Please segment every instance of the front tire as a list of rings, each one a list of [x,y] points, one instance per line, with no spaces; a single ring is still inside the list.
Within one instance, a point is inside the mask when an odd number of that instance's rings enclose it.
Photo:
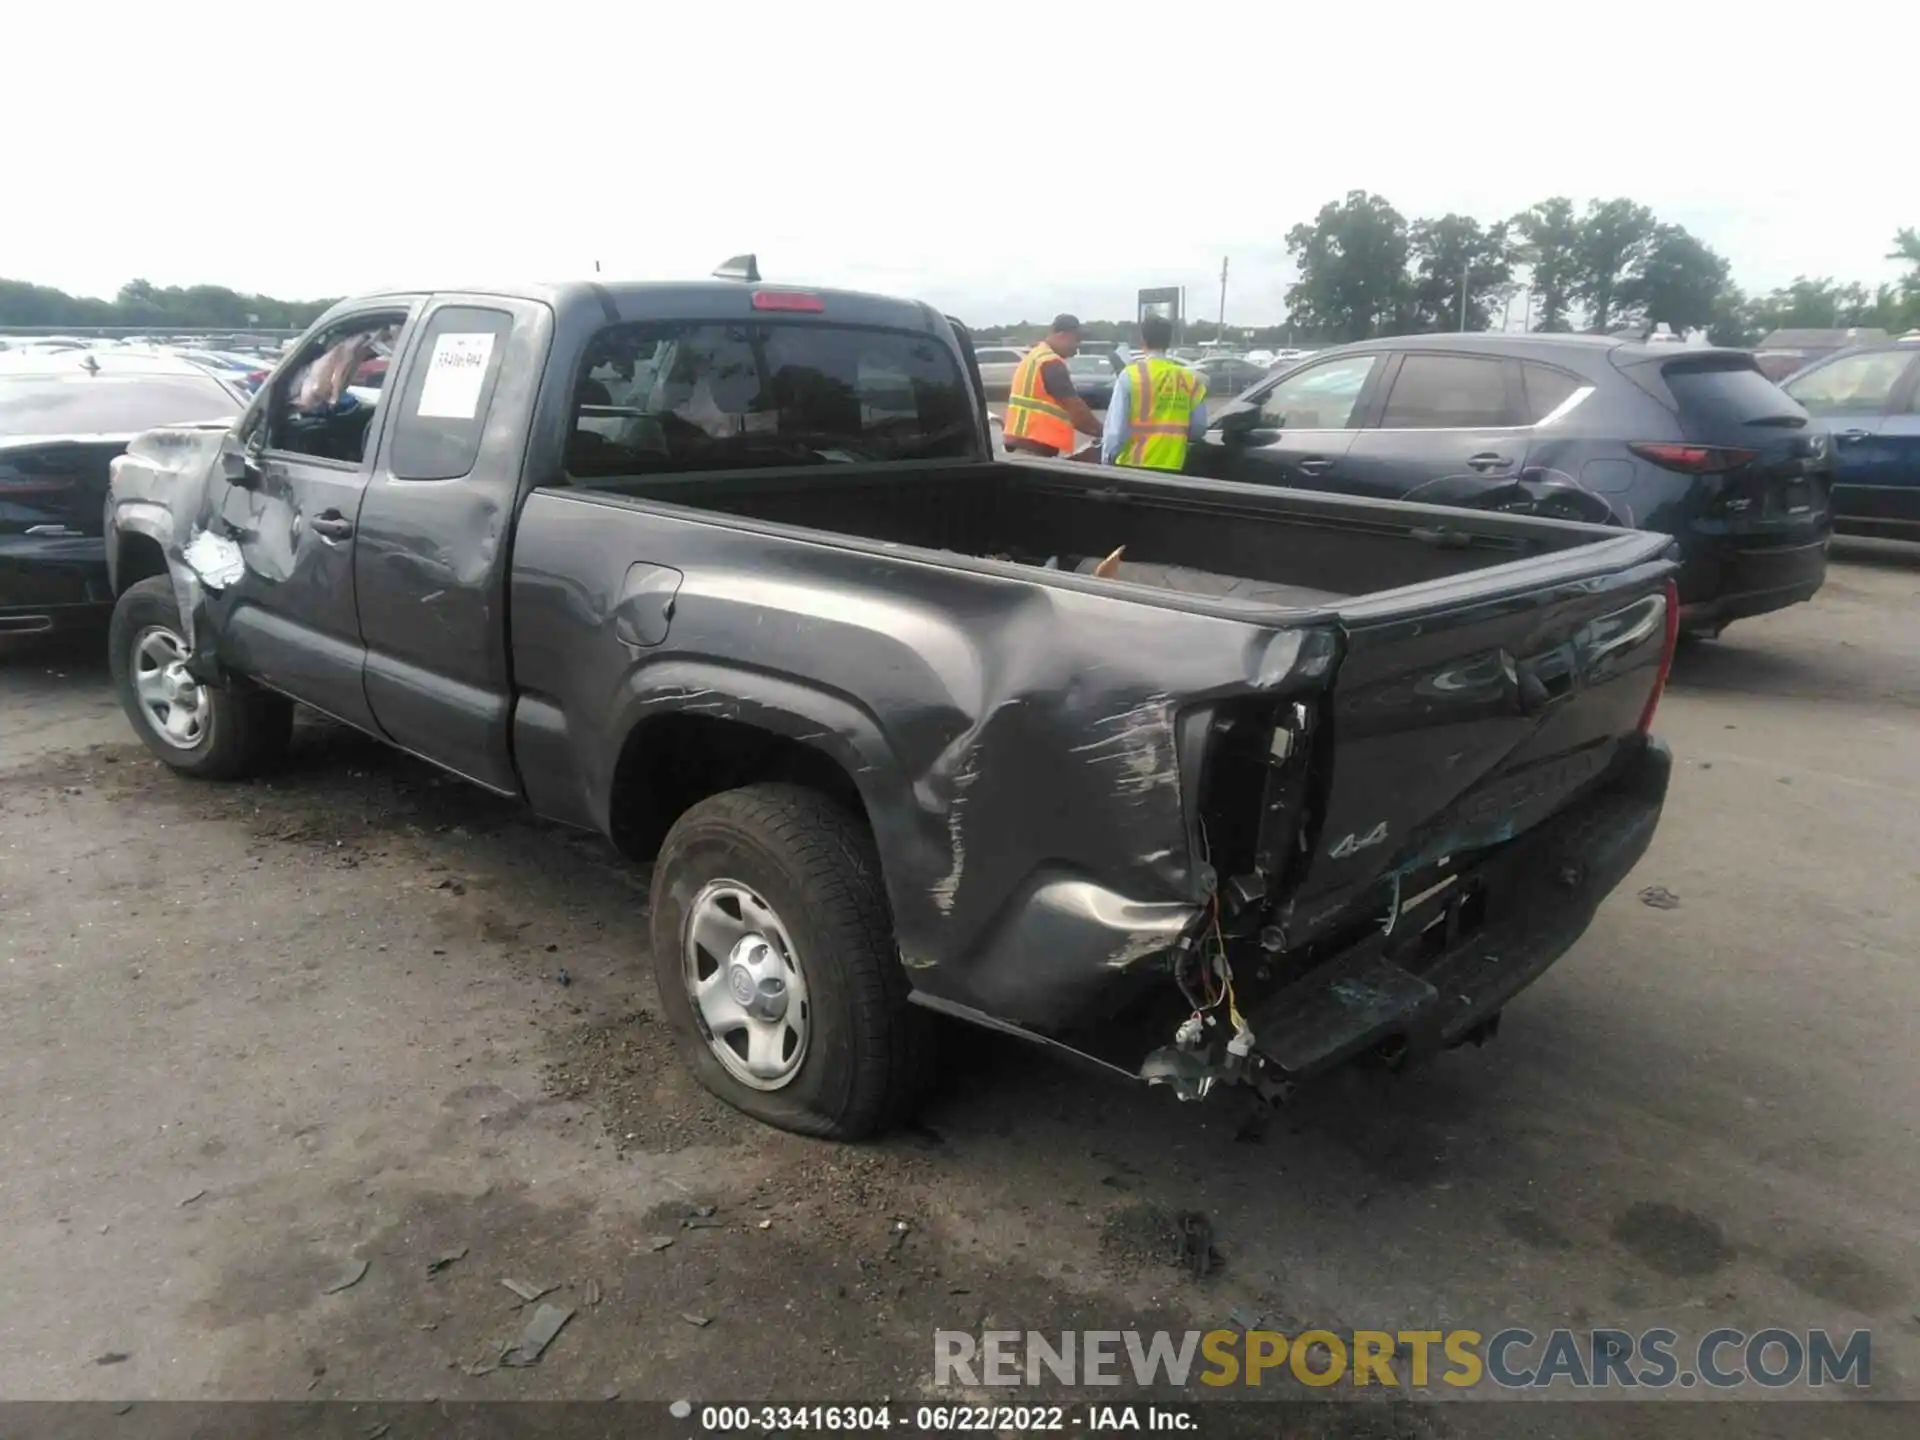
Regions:
[[[283,756],[292,732],[293,706],[286,698],[263,691],[203,686],[186,673],[185,664],[190,655],[170,578],[156,575],[132,585],[118,598],[109,627],[109,660],[116,691],[138,734],[158,758],[179,773],[205,779],[232,779],[259,772]]]
[[[651,897],[651,948],[660,997],[683,1054],[706,1089],[748,1115],[788,1131],[845,1140],[867,1137],[904,1118],[922,1094],[931,1056],[926,1016],[909,1004],[873,842],[863,822],[823,794],[787,784],[761,784],[715,795],[688,809],[672,827],[656,860]]]

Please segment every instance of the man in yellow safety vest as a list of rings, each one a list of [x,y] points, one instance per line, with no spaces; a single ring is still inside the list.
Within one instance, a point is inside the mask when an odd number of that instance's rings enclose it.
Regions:
[[[1140,329],[1143,350],[1118,377],[1106,415],[1101,447],[1102,463],[1175,471],[1183,470],[1190,442],[1199,440],[1207,430],[1206,388],[1198,374],[1165,354],[1172,341],[1171,321],[1155,314],[1142,319]]]

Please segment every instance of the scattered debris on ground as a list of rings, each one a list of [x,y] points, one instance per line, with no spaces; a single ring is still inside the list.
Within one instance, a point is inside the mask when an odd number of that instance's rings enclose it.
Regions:
[[[362,1259],[351,1263],[340,1279],[325,1288],[325,1294],[336,1294],[351,1288],[359,1283],[366,1275],[370,1268],[370,1262]]]
[[[1679,896],[1664,886],[1648,886],[1639,891],[1639,897],[1642,902],[1652,908],[1670,910],[1679,908],[1681,902]]]
[[[517,1342],[501,1354],[501,1365],[525,1368],[537,1363],[543,1353],[576,1312],[572,1308],[543,1303],[536,1309]]]
[[[468,1255],[469,1247],[462,1246],[459,1250],[442,1255],[427,1264],[426,1272],[429,1277],[437,1276]]]
[[[558,1287],[552,1285],[537,1285],[510,1277],[503,1277],[500,1283],[527,1304],[532,1304]]]

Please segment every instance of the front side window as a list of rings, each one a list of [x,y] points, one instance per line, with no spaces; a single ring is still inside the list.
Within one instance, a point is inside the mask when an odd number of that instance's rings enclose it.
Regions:
[[[1383,429],[1418,429],[1504,426],[1516,423],[1508,402],[1505,362],[1497,359],[1415,353],[1406,355],[1395,379],[1380,424]]]
[[[1913,357],[1910,351],[1883,351],[1843,357],[1802,375],[1782,386],[1788,394],[1813,416],[1845,413],[1876,414],[1890,410],[1892,393]]]
[[[1352,428],[1360,395],[1379,360],[1377,355],[1361,355],[1325,362],[1286,378],[1261,399],[1262,424],[1275,428],[1315,430]]]
[[[887,330],[793,322],[687,324],[647,322],[610,326],[592,340],[576,388],[567,469],[577,477],[921,458],[966,458],[978,447],[969,389],[951,350],[930,336]]]
[[[277,377],[268,401],[265,444],[269,450],[358,465],[364,458],[382,392],[363,383],[369,370],[390,361],[407,314],[399,312],[353,316],[315,337]]]

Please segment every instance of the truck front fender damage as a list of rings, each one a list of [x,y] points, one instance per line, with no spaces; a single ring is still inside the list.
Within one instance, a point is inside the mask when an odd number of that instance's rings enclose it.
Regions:
[[[217,469],[229,432],[226,427],[184,426],[151,430],[137,437],[112,464],[109,509],[110,564],[117,564],[120,539],[135,535],[154,541],[161,549],[174,589],[187,644],[194,653],[196,674],[202,672],[209,662],[202,618],[204,595],[238,579],[231,562],[238,557],[238,546],[218,534],[208,534],[203,525],[209,482]],[[115,573],[115,591],[124,587]]]

